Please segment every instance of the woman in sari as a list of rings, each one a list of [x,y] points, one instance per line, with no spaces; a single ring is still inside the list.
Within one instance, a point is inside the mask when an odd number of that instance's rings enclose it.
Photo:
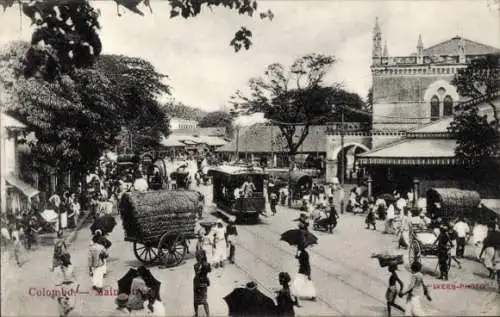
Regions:
[[[292,292],[299,298],[306,298],[312,300],[316,300],[316,290],[313,283],[311,279],[311,269],[309,259],[309,255],[305,248],[301,248],[300,252],[298,256],[299,266],[299,270],[297,275],[292,285]]]

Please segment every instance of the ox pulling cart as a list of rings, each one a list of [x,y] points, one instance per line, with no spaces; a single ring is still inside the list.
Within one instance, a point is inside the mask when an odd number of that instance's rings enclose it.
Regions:
[[[195,191],[179,190],[161,190],[161,191],[137,192],[125,193],[120,202],[119,209],[123,224],[125,235],[125,241],[132,242],[135,256],[145,264],[153,264],[159,262],[168,267],[175,266],[183,262],[186,253],[188,249],[188,240],[196,238],[195,228],[197,215],[203,206],[201,194]]]

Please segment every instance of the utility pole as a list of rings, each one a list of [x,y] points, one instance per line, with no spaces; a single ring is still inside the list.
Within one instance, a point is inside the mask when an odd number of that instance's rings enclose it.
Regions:
[[[344,106],[341,106],[341,128],[340,132],[341,136],[341,140],[340,159],[340,163],[341,177],[340,181],[342,186],[344,186],[345,180],[344,151],[344,133],[345,135],[344,126]]]
[[[240,128],[237,124],[236,129],[236,133],[237,131],[236,138],[236,162],[239,161],[239,132]]]

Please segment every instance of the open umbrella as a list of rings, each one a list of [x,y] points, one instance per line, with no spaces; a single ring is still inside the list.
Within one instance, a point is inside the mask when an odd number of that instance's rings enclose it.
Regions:
[[[281,240],[289,243],[290,245],[295,246],[304,245],[302,246],[306,247],[313,244],[317,244],[318,240],[318,238],[313,234],[307,231],[305,231],[298,229],[291,229],[281,234]]]
[[[255,287],[250,288],[236,288],[231,293],[224,297],[229,310],[229,316],[272,316],[276,315],[276,306],[273,300],[262,293]]]
[[[131,289],[132,280],[136,277],[137,277],[137,270],[132,268],[119,280],[118,281],[118,292],[119,294],[124,293],[128,295],[130,295]]]
[[[205,230],[207,232],[209,232],[211,229],[216,223],[216,221],[204,221],[199,223],[201,227],[202,226]]]
[[[90,229],[93,235],[94,234],[96,230],[101,230],[103,236],[104,235],[105,235],[113,231],[113,230],[117,223],[116,222],[115,218],[111,215],[104,215],[104,216],[97,218],[91,226]]]
[[[138,276],[138,269],[130,269],[118,282],[118,294],[125,293],[130,295],[131,291],[132,280]],[[151,273],[149,269],[145,269],[143,274],[143,278],[146,286],[150,288],[155,299],[161,301],[159,294],[160,290],[161,282],[156,279]]]

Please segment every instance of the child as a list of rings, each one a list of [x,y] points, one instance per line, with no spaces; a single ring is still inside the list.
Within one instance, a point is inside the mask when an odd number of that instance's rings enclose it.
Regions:
[[[425,312],[422,308],[421,301],[421,297],[424,296],[430,301],[432,300],[428,292],[427,286],[424,283],[423,279],[423,275],[421,272],[422,266],[420,262],[416,261],[411,264],[412,276],[408,290],[405,292],[400,292],[400,297],[403,297],[404,295],[408,295],[407,300],[406,315],[410,314],[413,316],[426,316]]]
[[[373,204],[369,204],[368,209],[368,213],[365,220],[366,225],[366,229],[370,229],[370,225],[373,226],[373,230],[376,230],[376,224],[375,217],[374,206]]]
[[[385,298],[386,296],[387,308],[388,316],[391,317],[391,306],[396,308],[402,312],[406,312],[402,307],[395,303],[396,296],[403,290],[403,284],[396,272],[397,268],[396,264],[390,264],[388,270],[391,274],[389,278],[389,285],[386,291]],[[396,284],[399,284],[399,292]]]
[[[18,236],[16,235],[11,236],[13,237],[14,255],[15,260],[17,265],[20,267],[22,266],[20,259],[21,247],[21,243]]]

